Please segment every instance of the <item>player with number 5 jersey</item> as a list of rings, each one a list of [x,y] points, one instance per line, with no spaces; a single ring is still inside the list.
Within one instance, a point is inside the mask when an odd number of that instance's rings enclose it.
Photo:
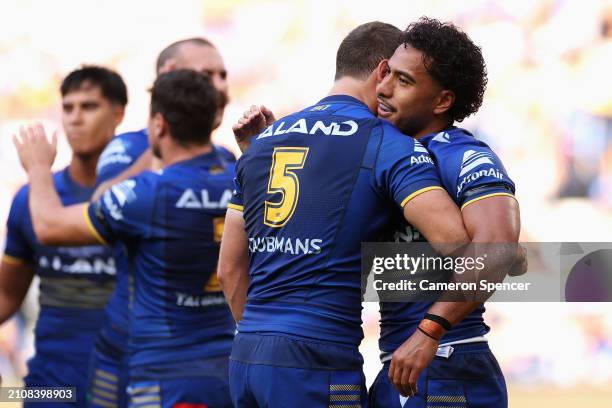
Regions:
[[[329,95],[310,107],[275,122],[256,137],[237,165],[235,194],[229,207],[218,272],[238,326],[230,362],[230,385],[234,407],[326,407],[346,404],[368,406],[362,368],[363,360],[358,350],[363,335],[361,328],[360,242],[379,240],[388,233],[393,215],[401,212],[408,221],[417,225],[432,243],[463,243],[469,240],[458,209],[442,188],[430,156],[422,145],[401,133],[395,126],[374,116],[376,99],[365,96],[374,94],[376,82],[374,70],[380,61],[393,53],[399,32],[395,27],[381,23],[369,23],[356,28],[343,41],[338,52],[336,80]]]

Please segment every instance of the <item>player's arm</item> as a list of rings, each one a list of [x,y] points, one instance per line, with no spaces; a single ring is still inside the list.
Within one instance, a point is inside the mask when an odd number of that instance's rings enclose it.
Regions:
[[[26,295],[34,275],[33,268],[31,264],[23,260],[12,257],[5,254],[0,263],[0,325],[9,319],[20,307]]]
[[[520,231],[520,215],[517,200],[504,194],[476,200],[464,207],[462,213],[463,222],[472,242],[471,250],[475,251],[474,256],[484,255],[476,252],[487,252],[490,247],[496,254],[487,258],[487,270],[506,271],[515,263],[517,269],[526,269],[524,254],[517,244]],[[395,351],[393,364],[394,383],[403,395],[413,396],[417,391],[416,383],[421,371],[428,365],[435,354],[439,341],[448,329],[457,324],[483,303],[479,302],[439,302],[432,304],[427,316],[419,325],[419,329]],[[504,274],[495,274],[501,278]]]
[[[273,112],[263,105],[260,106],[252,105],[249,110],[245,111],[237,123],[232,126],[232,129],[237,143],[242,153],[246,151],[250,145],[252,137],[257,134],[276,121]]]
[[[34,231],[39,241],[45,245],[81,245],[103,243],[96,235],[84,216],[87,209],[87,204],[81,204],[64,207],[55,188],[51,169],[56,153],[57,137],[53,134],[52,143],[48,141],[42,125],[38,124],[20,129],[20,138],[14,137],[14,141],[22,164],[28,175],[30,184],[29,199],[29,205]]]
[[[228,208],[226,216],[225,223],[219,258],[217,275],[235,320],[239,322],[242,318],[247,297],[247,291],[249,283],[249,265],[248,240],[245,228],[245,224],[242,212],[233,208]]]

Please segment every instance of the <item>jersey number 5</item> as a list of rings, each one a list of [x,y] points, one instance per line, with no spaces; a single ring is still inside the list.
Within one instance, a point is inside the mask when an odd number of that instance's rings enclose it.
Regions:
[[[280,193],[283,196],[279,202],[265,201],[264,224],[273,227],[282,227],[287,223],[293,214],[298,202],[299,194],[299,180],[294,171],[302,169],[305,163],[309,148],[305,147],[278,147],[274,149],[267,193],[272,194]]]

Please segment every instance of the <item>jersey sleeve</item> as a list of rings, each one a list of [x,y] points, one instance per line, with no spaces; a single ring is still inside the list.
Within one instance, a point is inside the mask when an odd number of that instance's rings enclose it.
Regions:
[[[456,203],[462,209],[474,202],[493,196],[507,196],[514,197],[515,187],[501,161],[493,151],[483,143],[457,145],[448,144],[442,148],[440,152],[436,152],[436,158],[439,164],[439,168],[442,181],[447,191],[451,192]]]
[[[151,177],[156,175],[146,172],[133,179],[128,179],[109,188],[98,201],[89,204],[84,215],[92,232],[101,243],[106,244],[117,241],[132,241],[146,236],[151,228],[151,221],[153,217],[153,205],[155,198],[155,184]]]
[[[241,157],[236,164],[236,170],[234,180],[234,188],[232,196],[228,204],[228,208],[231,208],[242,212],[244,209],[243,196],[240,177],[240,170],[242,167],[241,163],[243,162]]]
[[[29,218],[28,195],[28,190],[24,187],[16,194],[12,202],[7,223],[7,234],[3,260],[9,263],[16,264],[23,264],[32,262],[34,254],[34,249],[31,242],[27,238],[24,228],[25,221]]]
[[[392,198],[396,204],[403,208],[413,198],[427,191],[442,188],[435,166],[427,150],[417,141],[408,136],[402,134],[394,128],[386,127],[384,132],[382,141],[380,145],[374,174],[376,183],[381,192]]]
[[[102,183],[116,177],[136,162],[148,147],[148,141],[145,131],[139,132],[131,132],[115,136],[105,148],[101,155],[96,169],[97,183]]]

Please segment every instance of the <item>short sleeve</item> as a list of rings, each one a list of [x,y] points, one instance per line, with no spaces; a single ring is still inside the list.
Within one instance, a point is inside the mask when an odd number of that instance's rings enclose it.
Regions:
[[[96,169],[97,181],[98,184],[112,179],[120,174],[136,162],[148,147],[147,135],[145,131],[125,133],[115,136],[105,148],[101,155]]]
[[[29,219],[28,194],[28,189],[24,186],[15,196],[12,202],[7,223],[7,229],[6,244],[3,259],[7,262],[15,264],[31,263],[34,255],[34,249],[30,240],[28,240],[25,229],[26,220]]]
[[[413,198],[427,191],[435,189],[442,189],[436,168],[427,150],[417,141],[408,136],[403,135],[396,129],[389,126],[384,128],[383,140],[380,145],[375,168],[375,179],[377,186],[383,194],[389,195],[398,206],[403,207]]]
[[[241,164],[242,160],[240,158],[236,165],[236,171],[234,179],[234,189],[229,203],[228,208],[234,209],[240,211],[244,211],[244,206],[242,188],[240,178],[240,169],[242,168]]]
[[[85,218],[92,232],[100,242],[106,244],[110,242],[132,240],[144,237],[151,227],[151,222],[155,197],[155,183],[153,179],[156,175],[146,172],[133,179],[128,179],[109,188],[98,201],[90,204],[86,209]]]
[[[474,202],[491,196],[507,196],[514,197],[515,187],[501,161],[487,145],[477,143],[470,145],[455,146],[449,145],[443,154],[438,160],[440,165],[441,178],[448,191],[452,191],[456,202],[462,209]],[[453,152],[450,147],[455,147]]]

